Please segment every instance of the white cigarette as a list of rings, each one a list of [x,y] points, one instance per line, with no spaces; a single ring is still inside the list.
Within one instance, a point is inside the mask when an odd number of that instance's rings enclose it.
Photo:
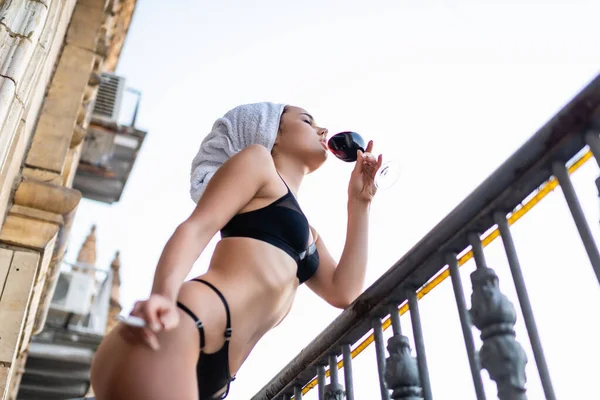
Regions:
[[[136,316],[130,315],[128,316],[118,315],[117,318],[119,321],[128,325],[136,327],[145,327],[146,323],[144,319]]]

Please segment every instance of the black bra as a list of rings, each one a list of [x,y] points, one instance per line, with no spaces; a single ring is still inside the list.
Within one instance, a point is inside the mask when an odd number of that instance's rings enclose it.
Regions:
[[[295,198],[284,180],[288,190],[286,194],[269,205],[259,209],[235,215],[221,230],[221,238],[234,237],[245,237],[254,238],[271,244],[281,249],[290,255],[298,264],[297,276],[301,284],[306,281],[317,271],[319,263],[319,257],[315,242],[307,248],[310,230],[308,221]]]

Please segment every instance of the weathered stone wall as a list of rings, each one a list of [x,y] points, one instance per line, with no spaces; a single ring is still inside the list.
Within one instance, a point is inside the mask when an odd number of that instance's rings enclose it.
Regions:
[[[7,288],[0,293],[0,399],[13,399],[16,394],[31,337],[42,330],[59,268],[65,252],[71,225],[82,194],[71,188],[95,97],[105,57],[112,56],[110,69],[114,69],[131,17],[122,14],[128,10],[131,14],[136,0],[124,0],[125,7],[117,0],[0,0],[0,287]]]
[[[64,43],[64,38],[75,4],[75,0],[48,0],[44,2],[29,0],[2,1],[0,8],[0,99],[0,226],[5,218],[15,179],[19,173],[25,151],[33,132],[55,65]]]

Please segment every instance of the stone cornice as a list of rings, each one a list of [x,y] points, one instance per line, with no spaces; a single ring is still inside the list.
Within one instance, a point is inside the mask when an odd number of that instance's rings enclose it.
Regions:
[[[104,63],[104,70],[111,72],[114,72],[124,44],[133,16],[137,1],[135,0],[123,0],[116,2],[113,22],[111,38],[110,42],[108,46],[107,53]]]
[[[56,185],[51,183],[42,182],[34,180],[24,179],[19,185],[14,196],[14,204],[62,215],[68,214],[75,210],[80,201],[82,196],[80,192],[74,189]]]

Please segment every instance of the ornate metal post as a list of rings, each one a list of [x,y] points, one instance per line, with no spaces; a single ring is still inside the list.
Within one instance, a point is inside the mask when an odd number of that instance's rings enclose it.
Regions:
[[[504,294],[500,291],[498,278],[494,270],[486,266],[479,235],[471,235],[470,239],[475,257],[477,268],[471,275],[473,291],[471,298],[472,307],[469,311],[473,323],[481,332],[481,337],[483,344],[479,352],[479,356],[482,368],[487,370],[492,380],[497,384],[499,400],[526,400],[526,384],[525,366],[527,362],[527,357],[520,343],[516,341],[514,327],[516,320],[516,313],[513,305]]]
[[[385,378],[388,386],[392,391],[391,398],[394,400],[422,400],[421,394],[422,390],[420,386],[418,367],[416,359],[411,355],[409,341],[408,337],[401,335],[394,335],[388,341],[388,350],[390,357],[386,359],[386,369]]]
[[[392,319],[393,335],[388,341],[387,349],[390,355],[386,360],[385,380],[387,384],[388,388],[392,390],[391,398],[394,400],[422,400],[418,366],[417,361],[411,354],[409,339],[401,333],[401,329],[400,320],[397,307],[393,306],[391,311],[390,318]]]

